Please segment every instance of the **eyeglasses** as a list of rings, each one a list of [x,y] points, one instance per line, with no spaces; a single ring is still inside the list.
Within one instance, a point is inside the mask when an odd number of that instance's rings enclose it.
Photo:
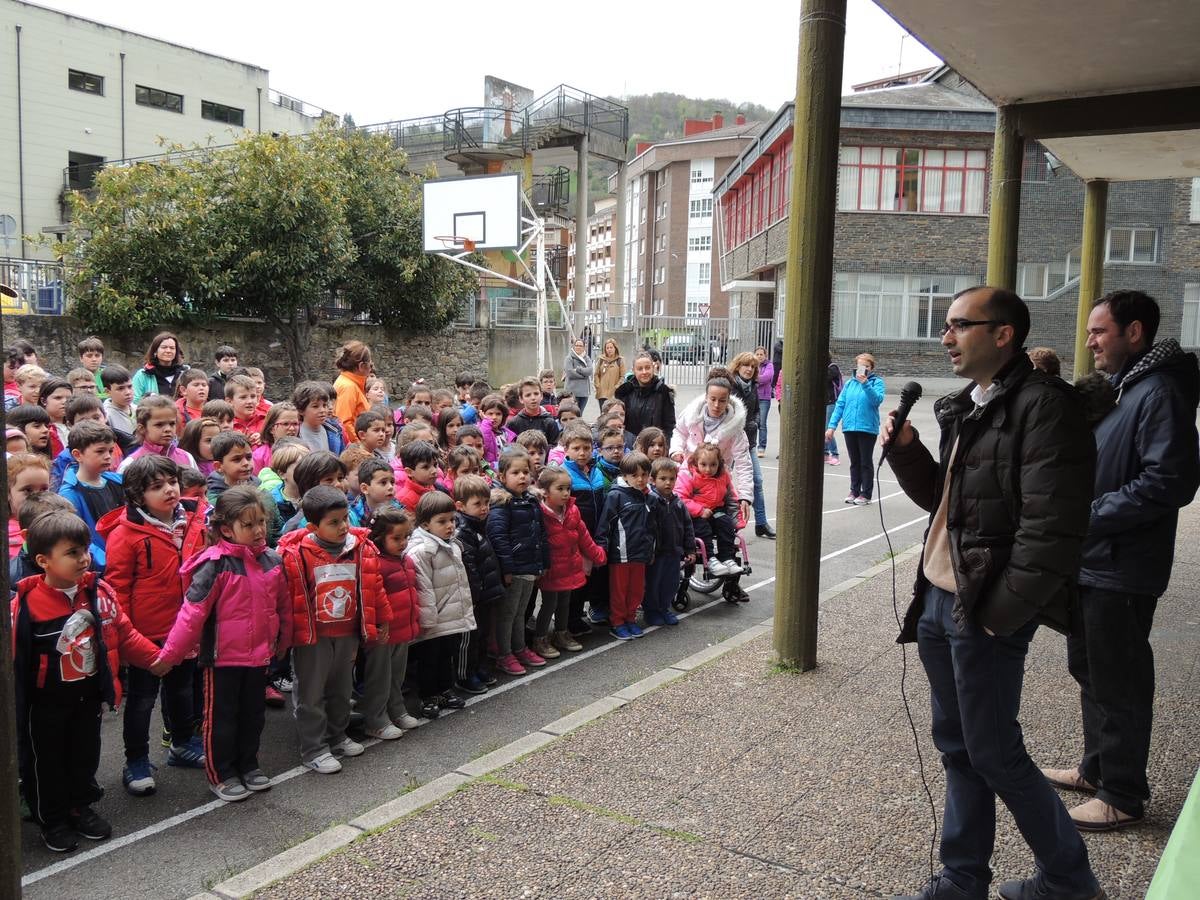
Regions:
[[[984,325],[993,326],[1011,324],[1000,320],[977,320],[955,319],[945,323],[940,330],[940,335],[944,336],[952,331],[958,336],[962,335],[971,327]]]

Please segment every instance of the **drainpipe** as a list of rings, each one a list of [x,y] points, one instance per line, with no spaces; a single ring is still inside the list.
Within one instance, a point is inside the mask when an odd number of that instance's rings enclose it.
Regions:
[[[257,130],[260,134],[262,130],[262,87],[257,87]]]
[[[126,54],[123,50],[120,54],[120,93],[121,155],[122,159],[127,159],[126,144],[126,121],[125,98],[125,70]]]
[[[25,236],[26,232],[24,171],[23,160],[23,129],[21,44],[22,25],[16,25],[16,77],[18,144],[18,169],[19,209],[21,240],[21,259],[27,257]]]

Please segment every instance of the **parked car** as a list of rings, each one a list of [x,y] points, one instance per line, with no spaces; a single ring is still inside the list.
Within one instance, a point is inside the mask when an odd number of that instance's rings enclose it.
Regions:
[[[664,340],[660,351],[664,363],[675,362],[694,364],[706,362],[707,348],[706,344],[697,334],[688,333],[672,335]]]

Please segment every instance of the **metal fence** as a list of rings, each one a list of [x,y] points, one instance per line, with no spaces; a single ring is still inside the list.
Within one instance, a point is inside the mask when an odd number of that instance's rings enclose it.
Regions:
[[[0,282],[16,292],[16,297],[4,296],[3,312],[7,314],[37,314],[60,315],[64,313],[65,303],[64,270],[60,263],[47,261],[2,257],[0,261]]]
[[[710,368],[715,365],[726,365],[740,352],[752,352],[761,345],[770,353],[776,334],[776,322],[772,319],[642,316],[633,335],[636,346],[624,349],[627,359],[642,349],[656,350],[661,356],[665,381],[673,385],[703,385]]]

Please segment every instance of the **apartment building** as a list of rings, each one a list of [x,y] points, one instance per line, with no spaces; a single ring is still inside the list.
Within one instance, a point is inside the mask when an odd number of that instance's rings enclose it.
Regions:
[[[626,281],[623,302],[614,302],[609,314],[622,327],[632,327],[636,316],[683,317],[694,320],[727,315],[729,301],[717,276],[717,246],[714,238],[713,187],[733,160],[751,143],[761,124],[747,122],[741,114],[728,126],[722,114],[716,113],[708,120],[690,119],[684,122],[684,136],[678,140],[638,145],[635,158],[627,164],[625,202]],[[615,192],[616,175],[609,180]]]
[[[23,235],[60,232],[65,218],[65,191],[90,187],[97,171],[106,163],[162,153],[161,140],[182,144],[229,143],[241,134],[257,131],[303,133],[311,130],[325,111],[271,89],[266,69],[17,0],[0,0],[0,128],[6,136],[0,143],[0,257],[46,257],[50,254],[21,239]]]
[[[588,224],[587,266],[582,286],[577,281],[575,263],[575,236],[573,230],[570,236],[567,303],[570,308],[586,323],[602,322],[614,295],[615,261],[615,248],[614,235],[617,198],[607,197],[597,200]]]
[[[836,359],[847,360],[862,351],[874,352],[884,372],[944,375],[948,370],[938,333],[954,292],[983,281],[986,273],[989,190],[995,109],[953,70],[943,66],[908,84],[855,92],[842,100],[835,228],[832,349]],[[1104,288],[1139,288],[1158,298],[1164,312],[1159,337],[1177,337],[1188,347],[1200,346],[1200,180],[1113,182],[1108,199]],[[723,281],[744,286],[731,301],[739,317],[774,318],[782,330],[786,305],[789,187],[794,109],[787,103],[715,185]],[[1026,144],[1022,178],[1017,290],[1030,304],[1032,323],[1029,344],[1055,347],[1068,371],[1073,364],[1084,184],[1036,141]]]

